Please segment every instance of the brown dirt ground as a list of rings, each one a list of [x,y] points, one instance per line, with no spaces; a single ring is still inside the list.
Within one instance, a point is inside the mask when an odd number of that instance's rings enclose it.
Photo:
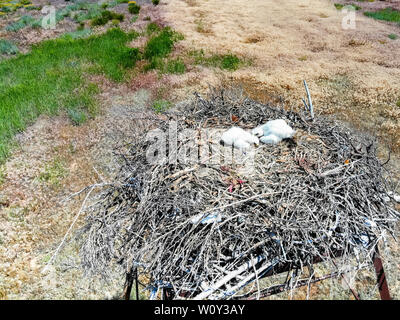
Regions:
[[[155,73],[141,74],[134,70],[130,82],[122,85],[112,83],[101,77],[89,79],[98,83],[101,89],[99,98],[101,112],[96,118],[79,127],[72,126],[64,114],[52,118],[42,117],[17,138],[19,145],[5,164],[0,169],[0,206],[0,299],[111,299],[121,294],[122,279],[116,276],[107,283],[85,277],[80,270],[76,244],[72,241],[62,250],[53,267],[45,275],[40,272],[61,240],[80,207],[83,197],[66,202],[67,196],[88,185],[111,176],[117,166],[112,153],[112,145],[132,131],[129,120],[129,112],[141,107],[148,108],[153,99],[165,98],[175,101],[187,98],[194,89],[205,93],[208,85],[224,82],[239,83],[255,98],[264,101],[282,102],[289,106],[301,107],[300,98],[305,95],[301,80],[306,79],[310,88],[317,113],[332,114],[379,135],[398,147],[400,142],[399,108],[395,104],[400,98],[400,40],[392,41],[386,35],[400,32],[397,26],[368,19],[357,13],[357,30],[341,30],[341,15],[328,0],[269,1],[255,0],[250,2],[241,0],[179,0],[168,2],[162,0],[158,7],[144,6],[138,22],[133,27],[127,22],[121,27],[142,29],[148,22],[143,18],[150,16],[152,21],[170,25],[185,35],[185,40],[180,43],[176,51],[183,52],[193,49],[203,49],[207,52],[233,53],[253,61],[252,65],[231,73],[199,67],[188,67],[188,72],[180,76],[160,76]],[[339,278],[312,285],[310,299],[352,299],[350,292]],[[400,250],[397,243],[390,243],[390,249],[384,252],[385,264],[393,297],[398,299],[400,294],[399,255]],[[373,272],[369,270],[359,274],[354,286],[363,293],[363,298],[377,298]],[[305,299],[306,291],[302,289],[288,294],[277,295],[274,299]],[[57,175],[48,180],[40,179],[54,163],[59,164]],[[395,176],[400,176],[398,156],[394,154],[392,164]],[[327,270],[326,266],[320,266],[316,270],[320,276]]]

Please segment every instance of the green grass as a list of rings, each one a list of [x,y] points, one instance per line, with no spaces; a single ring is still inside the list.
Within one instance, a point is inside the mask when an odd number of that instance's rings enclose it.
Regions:
[[[33,10],[39,10],[42,8],[40,7],[35,6],[30,2],[32,1],[24,0],[11,0],[13,1],[5,0],[0,0],[0,13],[5,13],[14,12],[20,9]],[[0,14],[1,18],[2,14]]]
[[[17,21],[6,26],[5,30],[8,31],[16,32],[28,26],[32,26],[36,21],[32,16],[28,15],[24,15]]]
[[[152,70],[154,69],[158,70],[161,74],[182,74],[186,71],[186,67],[184,63],[181,58],[172,59],[170,59],[155,57],[150,60],[150,62],[144,67],[144,71]]]
[[[78,22],[82,21],[99,16],[101,13],[100,6],[97,4],[91,4],[84,2],[77,2],[79,3],[72,4],[65,7],[56,11],[56,15],[55,19],[57,23],[61,21],[67,17],[72,17],[74,12],[84,10],[84,11],[77,14],[76,16],[82,16],[82,20],[74,19]],[[36,19],[29,15],[24,15],[18,20],[8,25],[6,28],[7,31],[12,31],[16,32],[28,26],[33,27],[41,27],[42,18]]]
[[[220,65],[222,69],[230,70],[233,71],[238,69],[239,68],[240,60],[237,56],[230,54],[226,55],[219,56],[220,61]]]
[[[388,36],[391,40],[395,40],[399,37],[395,34],[389,34]]]
[[[203,50],[193,50],[189,54],[194,60],[194,64],[202,65],[208,67],[217,67],[221,69],[229,70],[230,71],[234,71],[240,68],[245,62],[241,60],[236,56],[232,54],[225,54],[223,55],[219,54],[215,54],[210,56],[206,56]]]
[[[166,73],[177,74],[182,74],[184,73],[186,68],[184,63],[181,59],[177,58],[178,59],[173,59],[168,61],[166,67]]]
[[[135,3],[130,3],[128,6],[128,11],[132,14],[138,14],[141,8],[140,6]]]
[[[93,109],[94,99],[97,90],[96,86],[87,83],[87,73],[103,74],[114,81],[122,81],[126,76],[126,70],[134,66],[139,57],[139,51],[135,48],[127,48],[126,43],[138,35],[131,33],[125,33],[119,29],[112,29],[104,34],[83,39],[61,38],[43,42],[33,47],[30,53],[0,62],[0,161],[4,159],[8,154],[11,142],[15,134],[23,130],[29,125],[41,114],[56,114],[60,109],[69,110],[78,110],[90,113]],[[79,124],[83,118],[78,114],[69,114]]]
[[[63,162],[58,157],[51,162],[47,164],[46,164],[44,169],[39,175],[39,181],[55,186],[58,186],[62,180],[63,179],[67,176],[68,172],[65,168],[65,166]]]
[[[339,10],[340,10],[347,6],[350,6],[354,8],[354,10],[360,10],[361,8],[360,6],[352,4],[343,4],[335,3],[334,5],[338,11]]]
[[[17,47],[10,41],[4,39],[0,39],[0,54],[11,55],[17,54],[19,51]]]
[[[86,112],[82,110],[78,110],[70,109],[68,111],[68,115],[70,119],[74,125],[78,126],[86,122],[88,117]]]
[[[341,10],[344,6],[344,5],[339,3],[335,3],[334,5],[337,10]]]
[[[181,59],[172,59],[168,60],[167,58],[172,51],[175,42],[183,39],[182,35],[174,31],[168,27],[161,29],[156,23],[151,23],[147,25],[146,34],[151,36],[144,49],[144,56],[149,62],[144,68],[145,71],[153,69],[158,69],[162,73],[170,73],[181,74],[185,72],[185,65]]]
[[[66,33],[61,37],[66,38],[77,39],[81,38],[85,38],[91,35],[92,31],[92,30],[88,28],[89,29],[81,29],[71,32]]]
[[[150,36],[151,35],[154,33],[156,33],[160,31],[161,29],[156,23],[153,22],[149,23],[146,27],[146,34]]]
[[[152,106],[153,110],[157,113],[161,113],[165,111],[169,108],[170,108],[172,104],[169,101],[162,99],[154,101],[154,102]]]
[[[128,3],[130,1],[128,0],[115,0],[111,1],[107,3],[109,7],[114,7],[120,4],[124,3]]]
[[[73,15],[72,16],[75,21],[79,23],[87,20],[91,20],[100,16],[103,10],[103,9],[100,4],[96,3],[90,3],[82,2],[79,11]],[[110,8],[111,6],[109,3],[108,7]]]
[[[5,181],[7,176],[5,167],[0,165],[0,187]],[[1,204],[1,196],[0,198],[0,206]]]
[[[364,15],[378,20],[382,20],[391,22],[395,22],[400,23],[400,11],[390,8],[386,8],[377,11],[371,12],[364,12]]]
[[[100,16],[102,11],[101,6],[95,2],[94,4],[83,2],[79,2],[67,6],[63,8],[56,11],[56,19],[55,19],[57,23],[61,21],[67,17],[73,17],[77,22],[81,22],[90,19],[96,18]],[[6,30],[16,32],[26,27],[41,27],[42,18],[36,19],[29,15],[24,15],[18,20],[10,24],[6,28]],[[74,13],[78,11],[78,13]]]
[[[165,27],[161,32],[151,38],[147,43],[144,50],[144,57],[149,60],[153,58],[160,58],[165,57],[171,53],[173,46],[175,42],[182,39],[181,35],[173,31],[169,27]]]
[[[110,21],[115,20],[119,21],[123,21],[124,17],[124,15],[113,12],[106,10],[105,10],[101,12],[101,15],[91,20],[91,25],[94,26],[99,26],[107,24]]]

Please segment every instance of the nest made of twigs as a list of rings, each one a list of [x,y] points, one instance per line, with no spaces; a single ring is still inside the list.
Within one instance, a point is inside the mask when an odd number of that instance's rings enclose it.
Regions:
[[[110,263],[120,263],[127,271],[132,265],[140,266],[157,286],[171,286],[177,294],[185,292],[187,297],[193,297],[226,274],[235,270],[252,257],[262,257],[263,263],[291,263],[295,268],[311,265],[317,256],[323,260],[331,259],[339,253],[343,256],[357,254],[359,265],[369,261],[371,250],[386,232],[393,233],[394,223],[400,216],[386,199],[391,186],[384,176],[384,167],[376,155],[376,141],[364,135],[358,134],[335,122],[319,117],[311,121],[306,119],[306,115],[259,103],[233,91],[214,89],[206,99],[196,95],[196,99],[165,115],[151,127],[168,133],[171,122],[177,125],[177,147],[166,146],[163,160],[149,165],[146,158],[150,145],[145,130],[129,144],[115,151],[123,160],[121,171],[114,183],[105,187],[96,196],[96,204],[90,207],[82,249],[83,265],[90,271],[105,274]],[[278,146],[262,145],[245,154],[218,144],[218,139],[209,139],[235,124],[243,128],[252,128],[271,119],[284,118],[297,132],[294,139],[284,140]],[[187,151],[188,147],[196,155],[170,163],[169,155]],[[215,292],[225,292],[240,281],[235,277]],[[180,136],[186,129],[192,134]]]

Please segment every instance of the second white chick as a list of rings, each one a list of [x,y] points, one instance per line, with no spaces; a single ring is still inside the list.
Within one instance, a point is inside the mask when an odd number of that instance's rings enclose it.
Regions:
[[[228,130],[222,134],[221,139],[221,143],[222,141],[225,145],[232,146],[238,149],[249,149],[252,143],[258,145],[259,143],[259,139],[255,136],[248,132],[238,127],[233,127]]]
[[[252,130],[252,134],[253,134],[259,137],[261,142],[269,144],[275,144],[279,143],[283,139],[290,138],[294,135],[295,131],[282,119],[278,119],[269,121],[263,125],[257,127]]]

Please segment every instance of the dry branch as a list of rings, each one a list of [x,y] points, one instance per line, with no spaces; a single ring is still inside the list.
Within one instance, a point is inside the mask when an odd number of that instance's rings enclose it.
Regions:
[[[109,265],[119,263],[126,272],[137,266],[148,275],[152,285],[158,288],[167,287],[173,289],[176,295],[183,294],[187,297],[207,298],[211,292],[213,297],[234,297],[243,286],[262,277],[270,264],[277,262],[291,264],[293,268],[300,270],[305,266],[311,266],[316,257],[323,261],[331,260],[340,252],[344,259],[357,253],[358,265],[363,265],[368,261],[375,245],[386,233],[393,234],[395,222],[400,218],[391,201],[385,201],[392,185],[385,175],[385,168],[377,157],[374,139],[355,132],[333,121],[316,116],[312,122],[305,121],[306,115],[256,102],[244,96],[240,91],[213,89],[207,99],[197,95],[195,100],[182,106],[178,110],[164,114],[164,119],[154,122],[161,131],[168,132],[169,121],[176,120],[178,133],[191,128],[195,132],[218,128],[225,129],[233,125],[252,128],[271,119],[283,118],[297,131],[295,139],[284,141],[276,146],[263,145],[256,149],[254,156],[254,167],[249,171],[244,170],[243,164],[232,158],[224,163],[194,159],[172,163],[148,164],[145,156],[149,146],[145,131],[115,153],[123,159],[121,170],[113,185],[106,185],[93,201],[97,204],[90,208],[82,244],[82,264],[89,271],[107,276]],[[194,141],[178,138],[176,151],[167,147],[166,153],[179,151]],[[253,257],[264,257],[254,265],[250,263]],[[337,269],[344,267],[337,261]],[[259,296],[260,288],[252,296]],[[212,288],[206,294],[203,288]]]

